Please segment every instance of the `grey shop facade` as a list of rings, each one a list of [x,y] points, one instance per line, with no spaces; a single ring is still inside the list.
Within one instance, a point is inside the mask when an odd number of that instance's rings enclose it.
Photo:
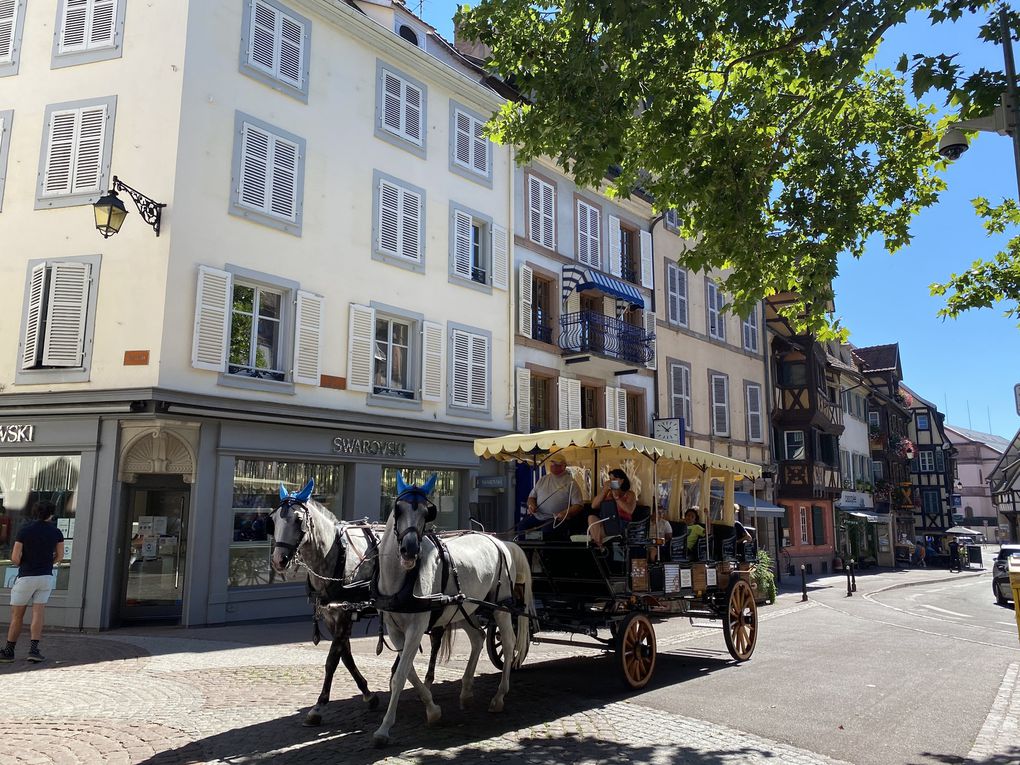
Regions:
[[[64,394],[48,394],[47,406],[13,406],[15,395],[0,400],[0,570],[4,577],[0,608],[7,606],[16,569],[9,560],[14,540],[35,501],[48,500],[56,506],[56,522],[66,538],[65,561],[58,567],[46,623],[59,627],[97,630],[143,621],[197,625],[307,615],[303,571],[278,574],[270,568],[271,533],[266,521],[277,503],[280,482],[295,490],[314,477],[314,497],[342,519],[385,519],[394,500],[397,471],[416,483],[437,472],[438,527],[464,528],[474,516],[488,528],[506,529],[512,522],[506,468],[495,462],[480,462],[472,451],[473,438],[499,434],[494,431],[385,417],[281,407],[255,412],[253,403],[185,397],[125,399],[120,391],[113,401],[63,402]]]

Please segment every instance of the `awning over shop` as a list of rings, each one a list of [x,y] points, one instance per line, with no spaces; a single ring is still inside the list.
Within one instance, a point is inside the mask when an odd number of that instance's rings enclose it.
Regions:
[[[622,280],[593,269],[582,269],[575,266],[566,266],[564,270],[564,297],[570,289],[580,292],[591,288],[624,301],[634,307],[645,308],[645,301],[635,286]],[[571,287],[570,282],[574,280],[568,277],[576,278],[576,282]]]
[[[857,510],[842,510],[845,514],[858,520],[865,521],[872,523],[886,522],[888,519],[888,515],[884,518],[874,513]]]
[[[734,502],[753,516],[755,509],[759,517],[784,517],[786,513],[786,509],[780,506],[775,505],[763,499],[754,497],[753,495],[747,492],[734,491]],[[722,498],[722,492],[713,489],[713,496]]]

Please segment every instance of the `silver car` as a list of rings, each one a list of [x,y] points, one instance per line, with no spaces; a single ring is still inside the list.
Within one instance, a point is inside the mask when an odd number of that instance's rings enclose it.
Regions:
[[[993,568],[993,578],[992,589],[997,604],[1004,605],[1013,599],[1009,578],[1007,560],[1012,554],[1020,555],[1020,544],[1009,544],[1001,547],[997,554]]]

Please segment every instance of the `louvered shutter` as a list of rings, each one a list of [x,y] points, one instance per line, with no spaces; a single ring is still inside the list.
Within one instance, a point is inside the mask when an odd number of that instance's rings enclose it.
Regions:
[[[443,326],[437,322],[424,321],[422,329],[422,400],[436,402],[442,401],[443,387],[442,383],[443,369]]]
[[[472,276],[472,217],[460,210],[454,210],[454,274],[470,280]]]
[[[712,412],[713,434],[720,436],[729,436],[728,379],[722,375],[711,375],[712,391]]]
[[[621,388],[615,388],[616,404],[616,413],[617,429],[626,433],[628,429],[627,402],[627,395],[625,390]]]
[[[579,380],[573,379],[567,381],[568,385],[568,398],[569,410],[568,427],[572,429],[580,428],[582,424],[581,407],[581,384]]]
[[[0,63],[10,63],[13,59],[14,37],[17,26],[17,17],[19,5],[19,0],[0,0]]]
[[[298,145],[277,136],[272,136],[272,174],[268,189],[270,204],[268,212],[291,221],[296,221],[297,201],[297,183],[300,154]]]
[[[86,49],[86,42],[88,34],[88,21],[90,0],[65,0],[63,8],[63,17],[61,21],[61,32],[59,48],[60,54],[78,51]]]
[[[688,274],[687,269],[677,266],[673,269],[677,279],[677,322],[681,325],[688,326]]]
[[[587,211],[587,205],[579,200],[576,204],[577,236],[577,251],[576,256],[578,261],[583,264],[587,265],[589,261],[589,246],[590,242],[589,231],[590,220]]]
[[[250,28],[248,60],[250,64],[272,75],[276,75],[275,57],[277,20],[278,14],[275,8],[258,0],[252,0],[250,8],[251,19]]]
[[[654,286],[652,236],[650,232],[642,230],[639,237],[640,243],[641,283],[643,287],[650,289]]]
[[[531,373],[527,368],[517,368],[515,372],[516,380],[516,403],[517,429],[519,433],[531,433]]]
[[[102,192],[101,185],[103,150],[107,118],[106,105],[86,108],[79,111],[72,186],[72,193]]]
[[[569,386],[570,380],[566,378],[560,377],[557,381],[559,430],[570,429],[570,406],[569,402],[570,396]]]
[[[501,226],[493,224],[491,228],[491,254],[492,286],[497,289],[507,290],[509,285],[509,243],[508,230]]]
[[[941,448],[936,447],[934,451],[935,461],[935,468],[938,473],[943,473],[945,470],[945,456]]]
[[[531,267],[525,264],[521,264],[519,271],[518,298],[518,331],[522,336],[530,338],[533,336],[532,330],[533,322],[533,271]]]
[[[622,277],[622,264],[621,233],[620,218],[610,215],[608,218],[608,243],[609,269],[611,274],[618,277]]]
[[[488,140],[484,135],[484,123],[471,117],[472,131],[472,142],[473,152],[472,165],[474,170],[483,175],[487,175],[489,162],[488,153]]]
[[[402,134],[402,111],[403,95],[402,80],[387,70],[383,70],[383,93],[382,126],[394,133]]]
[[[455,150],[454,155],[455,161],[459,164],[470,168],[472,165],[472,144],[473,140],[472,131],[472,121],[470,116],[459,110],[455,110]]]
[[[407,82],[403,83],[404,91],[403,105],[404,109],[404,133],[405,137],[421,146],[423,135],[422,124],[423,92],[415,86]]]
[[[316,386],[320,385],[321,365],[321,339],[323,322],[324,298],[312,293],[298,290],[296,299],[293,381],[297,383]]]
[[[303,50],[305,29],[303,25],[285,14],[281,14],[279,39],[280,43],[278,72],[280,79],[298,88],[303,86]]]
[[[528,176],[528,207],[530,238],[537,243],[542,244],[543,241],[542,232],[543,219],[542,214],[542,190],[540,181],[536,178],[532,176]]]
[[[545,182],[537,181],[541,225],[539,226],[540,238],[535,240],[549,249],[554,249],[555,245],[555,196],[553,187]]]
[[[470,406],[471,400],[471,351],[471,336],[460,330],[454,329],[451,333],[452,377],[450,387],[451,405],[466,407]]]
[[[650,354],[650,358],[646,363],[646,367],[650,369],[655,369],[657,362],[656,329],[656,315],[650,308],[646,308],[643,312],[644,325]]]
[[[373,380],[374,362],[375,309],[371,307],[352,303],[349,314],[349,333],[347,375],[347,389],[362,392],[371,392]]]
[[[396,256],[400,254],[400,211],[401,189],[385,180],[380,180],[378,211],[379,216],[377,248],[382,252]]]
[[[601,212],[597,207],[588,206],[589,226],[589,235],[588,262],[591,266],[599,269],[603,268],[601,256]]]
[[[470,404],[473,408],[482,409],[488,408],[489,396],[489,377],[488,373],[489,357],[489,339],[481,335],[471,335],[471,368],[470,377],[471,383]]]
[[[228,272],[201,265],[199,269],[196,297],[196,307],[192,353],[192,366],[199,369],[221,372],[226,372],[226,359],[229,341],[229,331],[232,300],[232,276]]]
[[[678,284],[679,276],[679,269],[672,263],[666,263],[667,291],[667,318],[670,323],[679,323],[679,288]]]
[[[826,542],[825,535],[824,508],[817,506],[812,506],[811,510],[812,518],[812,544],[817,545],[824,545]]]
[[[114,46],[117,0],[92,0],[88,22],[88,38],[87,49],[93,49]]]
[[[606,428],[612,430],[618,430],[617,422],[616,387],[607,386],[604,391],[605,405],[605,412]]]
[[[401,216],[400,221],[401,245],[400,254],[411,260],[420,261],[422,248],[421,237],[421,198],[419,194],[406,189],[400,189],[400,208]]]
[[[40,334],[45,307],[47,264],[39,264],[32,268],[29,284],[25,330],[23,341],[21,365],[21,369],[30,369],[38,365],[40,354]]]
[[[91,266],[86,263],[58,263],[51,265],[50,281],[47,300],[47,313],[42,364],[49,367],[81,367],[83,363],[84,335],[87,311]]]
[[[51,111],[46,162],[42,191],[44,196],[67,194],[71,192],[75,143],[79,111],[75,110]]]
[[[682,418],[685,423],[685,427],[689,429],[691,424],[689,420],[690,402],[690,378],[688,368],[681,364],[670,364],[672,404],[671,405],[672,416]]]
[[[269,134],[246,122],[242,126],[242,141],[238,192],[240,204],[261,211],[267,211],[267,188],[270,172],[270,158],[271,150]]]
[[[749,385],[746,390],[747,396],[748,440],[756,442],[763,441],[762,425],[761,402],[761,388],[756,385]]]

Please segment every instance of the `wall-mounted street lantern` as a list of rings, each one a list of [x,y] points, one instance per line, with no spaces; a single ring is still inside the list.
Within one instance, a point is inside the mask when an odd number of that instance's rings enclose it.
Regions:
[[[106,238],[118,233],[128,212],[116,192],[124,191],[131,197],[144,221],[151,225],[158,238],[160,232],[161,210],[167,205],[156,202],[119,180],[118,176],[114,176],[110,191],[94,203],[95,224],[98,231]]]

